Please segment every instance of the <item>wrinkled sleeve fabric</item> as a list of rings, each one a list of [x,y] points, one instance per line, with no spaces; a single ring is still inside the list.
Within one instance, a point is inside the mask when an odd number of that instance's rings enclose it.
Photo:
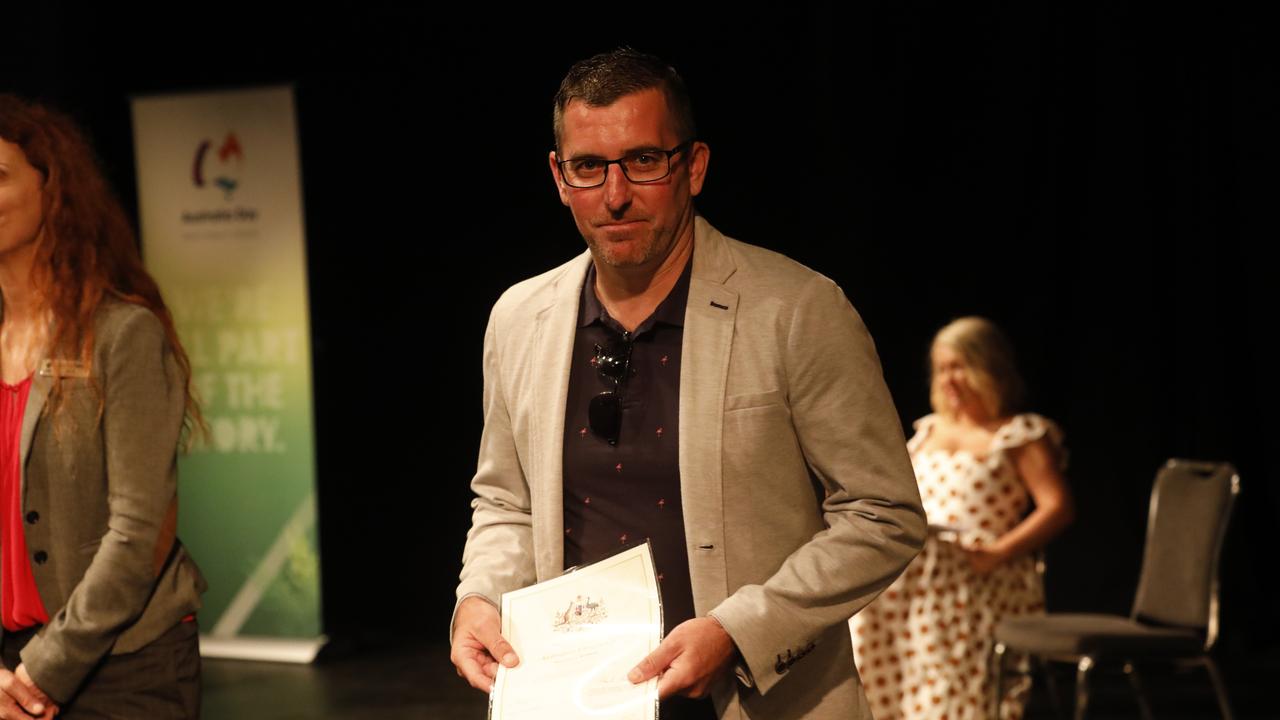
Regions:
[[[56,701],[65,702],[112,646],[118,636],[141,615],[156,586],[159,562],[170,550],[160,543],[174,543],[171,532],[162,532],[170,522],[176,497],[176,459],[185,410],[185,382],[168,344],[163,326],[153,313],[137,307],[129,312],[115,332],[101,338],[93,356],[104,399],[100,427],[104,447],[108,496],[108,528],[84,576],[48,624],[20,653],[35,683]]]
[[[793,428],[811,477],[820,483],[825,493],[821,508],[825,528],[796,550],[766,582],[742,586],[711,612],[733,638],[749,671],[738,676],[765,694],[785,676],[787,659],[800,655],[828,629],[843,623],[891,583],[922,547],[926,531],[925,518],[896,410],[886,386],[873,342],[863,323],[838,286],[816,274],[800,289],[790,321],[782,331],[788,402]]]
[[[514,437],[504,384],[500,318],[503,314],[501,301],[491,313],[485,335],[483,357],[483,411],[484,421],[476,473],[472,480],[472,526],[467,536],[457,594],[457,603],[470,596],[479,595],[497,606],[503,593],[532,584],[535,580],[531,496]]]

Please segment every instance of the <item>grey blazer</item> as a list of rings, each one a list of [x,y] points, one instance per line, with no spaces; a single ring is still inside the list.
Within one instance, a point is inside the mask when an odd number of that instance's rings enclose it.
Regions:
[[[688,555],[696,612],[717,618],[736,642],[745,665],[712,692],[720,718],[871,718],[853,663],[846,620],[892,582],[922,546],[926,525],[900,425],[869,334],[839,288],[828,279],[776,253],[728,239],[699,217],[696,221],[693,263],[682,350],[679,456]],[[563,572],[562,443],[571,351],[579,298],[591,255],[586,252],[565,265],[514,286],[494,305],[484,344],[484,427],[474,488],[473,523],[464,552],[458,598],[477,593],[497,603],[502,593]]]
[[[185,406],[184,382],[157,317],[141,306],[112,298],[103,301],[95,319],[95,338],[90,366],[57,358],[41,363],[33,377],[21,432],[22,480],[21,495],[26,541],[39,594],[50,619],[21,651],[22,660],[36,684],[56,701],[66,703],[104,655],[127,653],[140,649],[199,608],[206,581],[175,536],[177,516],[176,455]],[[60,375],[63,398],[57,415],[44,412],[55,377]]]

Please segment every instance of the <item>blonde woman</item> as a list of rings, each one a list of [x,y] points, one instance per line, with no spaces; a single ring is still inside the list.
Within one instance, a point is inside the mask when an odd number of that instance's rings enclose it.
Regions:
[[[1073,503],[1062,473],[1066,461],[1061,432],[1053,422],[1033,413],[1020,412],[1024,391],[1009,342],[993,322],[968,316],[948,324],[936,334],[930,353],[932,414],[918,420],[908,445],[931,531],[923,551],[895,583],[851,621],[856,662],[876,719],[945,718],[952,720],[984,717],[988,690],[987,663],[993,629],[1001,619],[1043,611],[1043,587],[1032,555],[1073,520]],[[1001,701],[1002,718],[1022,717],[1027,685],[1013,686]]]

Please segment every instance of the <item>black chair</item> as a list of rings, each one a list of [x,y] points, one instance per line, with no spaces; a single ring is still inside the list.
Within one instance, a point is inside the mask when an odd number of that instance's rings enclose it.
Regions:
[[[1149,520],[1140,579],[1130,616],[1057,613],[1002,621],[996,628],[991,660],[995,682],[990,716],[998,718],[1006,653],[1025,653],[1042,660],[1074,663],[1078,669],[1074,718],[1083,720],[1089,704],[1089,674],[1099,662],[1119,662],[1133,687],[1142,717],[1150,720],[1153,716],[1134,665],[1139,661],[1168,661],[1203,665],[1208,672],[1223,719],[1231,720],[1232,716],[1222,676],[1209,654],[1218,636],[1218,563],[1234,500],[1239,492],[1239,476],[1231,464],[1170,460],[1158,471],[1150,500]]]

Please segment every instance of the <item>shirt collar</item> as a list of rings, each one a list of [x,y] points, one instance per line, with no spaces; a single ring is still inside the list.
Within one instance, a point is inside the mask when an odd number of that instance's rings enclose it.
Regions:
[[[677,282],[648,318],[637,327],[633,335],[638,335],[648,330],[658,323],[683,328],[689,290],[693,261],[692,254],[687,261]],[[608,313],[594,291],[596,277],[595,262],[589,262],[579,305],[578,327],[585,327],[598,323],[620,332],[622,328]]]

